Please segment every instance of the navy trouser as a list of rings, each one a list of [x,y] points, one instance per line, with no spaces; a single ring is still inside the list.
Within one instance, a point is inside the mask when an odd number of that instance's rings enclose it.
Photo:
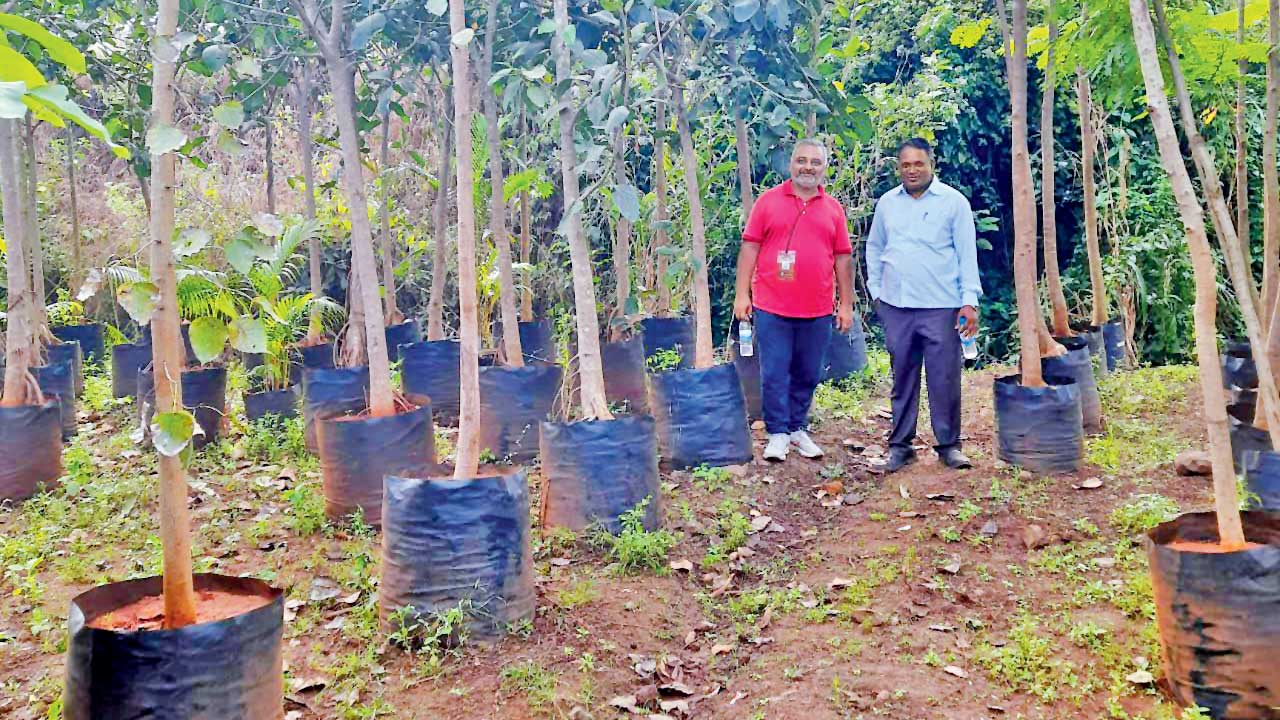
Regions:
[[[789,318],[755,308],[753,313],[761,372],[762,408],[767,431],[771,434],[787,434],[807,428],[808,416],[814,392],[822,377],[826,352],[833,326],[832,315],[810,318]]]
[[[956,325],[958,309],[924,309],[900,308],[880,301],[877,305],[877,313],[884,327],[886,348],[890,355],[893,375],[892,403],[893,425],[889,440],[890,447],[910,448],[916,436],[919,407],[922,365],[925,371],[928,388],[931,423],[938,451],[960,446],[962,349]]]

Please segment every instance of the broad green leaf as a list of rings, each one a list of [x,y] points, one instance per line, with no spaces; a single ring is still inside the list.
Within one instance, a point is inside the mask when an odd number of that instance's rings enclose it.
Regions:
[[[448,9],[448,0],[428,0],[426,7],[427,12],[438,17],[443,16]]]
[[[236,130],[243,124],[245,117],[245,112],[242,103],[235,101],[228,101],[214,108],[212,114],[214,121],[226,128],[232,130]]]
[[[606,134],[611,135],[621,127],[630,118],[630,111],[628,107],[624,106],[620,106],[612,109],[605,123],[605,130]]]
[[[71,43],[51,33],[37,22],[8,13],[0,13],[0,27],[7,28],[32,40],[42,46],[49,57],[65,67],[74,74],[82,74],[87,71],[85,57]]]
[[[528,99],[536,106],[540,108],[545,108],[551,102],[551,96],[549,92],[544,86],[531,84],[527,86],[526,93]]]
[[[531,68],[525,69],[521,69],[520,72],[527,81],[534,82],[539,82],[549,74],[544,64],[539,64]]]
[[[211,242],[212,236],[208,231],[198,228],[188,228],[181,231],[173,247],[173,252],[176,257],[181,258],[189,257],[198,253]]]
[[[224,248],[227,259],[234,269],[243,275],[247,275],[258,257],[262,255],[261,249],[257,244],[242,235],[238,235],[230,240]]]
[[[504,183],[504,199],[508,202],[521,192],[531,189],[537,181],[539,174],[538,169],[531,168],[507,177]]]
[[[475,30],[472,28],[465,28],[451,36],[451,43],[455,46],[461,48],[467,47],[472,41],[475,35]]]
[[[212,72],[216,72],[225,66],[229,59],[229,55],[226,45],[218,45],[206,46],[201,55],[201,60],[208,69]]]
[[[251,353],[264,353],[267,349],[267,338],[265,324],[259,319],[248,317],[239,317],[232,321],[229,329],[232,347],[240,352]]]
[[[176,457],[188,446],[195,435],[204,435],[203,429],[197,424],[193,415],[185,410],[175,412],[159,413],[153,419],[151,425],[154,446],[159,453],[167,457]]]
[[[980,20],[957,25],[951,32],[949,40],[952,45],[962,48],[972,48],[982,39],[991,23],[991,18],[985,18]]]
[[[556,27],[554,20],[548,19],[544,19],[540,23],[536,31],[537,34],[550,34],[555,31]]]
[[[113,141],[111,134],[102,123],[86,114],[80,106],[69,98],[68,88],[59,84],[48,84],[32,91],[27,95],[52,111],[74,122],[92,136],[104,141],[118,158],[128,159],[131,154],[127,148],[117,144]]]
[[[0,44],[0,82],[23,82],[28,90],[38,88],[47,82],[35,65],[23,55],[7,45]]]
[[[269,237],[278,237],[284,233],[284,226],[283,222],[278,216],[268,213],[258,213],[254,219],[254,226],[265,235]]]
[[[629,221],[634,223],[638,220],[640,210],[639,195],[635,186],[629,183],[614,186],[613,195],[614,205],[622,216]]]
[[[237,74],[249,77],[260,78],[262,74],[262,70],[260,62],[254,58],[250,57],[245,57],[237,61],[233,67],[234,70]]]
[[[159,289],[154,283],[147,281],[140,281],[120,285],[117,291],[117,299],[120,305],[132,319],[140,325],[147,325],[154,314],[159,301]]]
[[[766,12],[769,20],[773,25],[781,30],[787,30],[790,26],[790,7],[789,0],[767,0]]]
[[[368,44],[372,37],[386,25],[387,20],[385,14],[381,12],[375,12],[353,24],[351,38],[351,49],[356,50],[361,49]]]
[[[198,360],[202,363],[210,362],[221,354],[228,340],[228,327],[221,319],[213,317],[200,317],[191,323],[189,335],[192,348]]]
[[[26,85],[22,82],[0,82],[0,119],[22,119],[28,111],[22,99],[26,93]]]
[[[582,58],[584,63],[587,67],[592,69],[601,67],[607,63],[608,57],[604,51],[597,49],[587,49],[582,54]]]
[[[224,129],[219,131],[216,144],[218,150],[234,157],[240,156],[247,150],[247,146],[233,133],[228,130]]]
[[[146,140],[147,147],[153,156],[160,156],[178,149],[186,143],[187,137],[185,133],[179,129],[166,124],[159,124],[152,127],[147,133]]]
[[[732,9],[734,20],[741,23],[749,21],[759,10],[759,0],[734,0]]]

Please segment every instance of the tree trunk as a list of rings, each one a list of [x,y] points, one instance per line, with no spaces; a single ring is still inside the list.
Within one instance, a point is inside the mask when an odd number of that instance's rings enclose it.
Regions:
[[[264,121],[265,137],[266,192],[267,212],[275,216],[277,207],[276,196],[274,162],[274,132],[269,112]]]
[[[39,223],[37,190],[38,178],[35,145],[35,128],[33,116],[29,113],[26,117],[24,158],[26,195],[24,205],[27,214],[25,224],[28,260],[31,267],[31,294],[33,298],[33,348],[40,360],[44,357],[44,347],[54,340],[48,327],[47,298],[43,260],[43,253]]]
[[[445,332],[443,311],[445,286],[448,267],[446,253],[449,214],[448,209],[449,192],[452,181],[450,174],[450,163],[453,152],[454,129],[448,119],[453,104],[448,101],[449,90],[441,86],[446,98],[444,102],[445,112],[442,117],[442,138],[440,165],[438,172],[439,184],[437,201],[433,210],[433,247],[432,280],[428,305],[428,341],[443,340]]]
[[[1077,66],[1077,88],[1079,100],[1079,120],[1081,131],[1081,154],[1085,236],[1092,295],[1091,325],[1101,327],[1107,320],[1107,293],[1103,273],[1099,237],[1095,182],[1095,163],[1096,141],[1093,120],[1090,81],[1082,66]]]
[[[749,217],[754,203],[754,195],[752,183],[752,164],[747,126],[742,108],[734,106],[735,139],[737,160],[737,169],[742,209],[742,222],[744,227]]]
[[[1259,300],[1256,287],[1242,252],[1239,237],[1236,233],[1232,217],[1224,199],[1215,160],[1198,128],[1178,56],[1174,51],[1164,11],[1162,0],[1156,0],[1155,5],[1157,19],[1164,41],[1183,127],[1214,224],[1237,297],[1247,336],[1252,348],[1266,348],[1262,325],[1258,315]],[[1260,401],[1266,408],[1269,431],[1273,446],[1280,447],[1280,404],[1277,400],[1277,384],[1267,352],[1254,352],[1254,358],[1259,379]]]
[[[36,382],[29,370],[35,363],[35,351],[33,339],[29,263],[26,257],[25,244],[17,240],[25,236],[23,201],[24,189],[21,180],[21,145],[17,120],[0,119],[0,188],[3,204],[4,236],[11,239],[7,245],[7,313],[8,329],[6,343],[3,395],[0,395],[0,407],[14,407],[42,402]]]
[[[380,172],[380,206],[379,210],[381,229],[380,235],[382,260],[382,273],[385,296],[384,325],[391,325],[403,322],[404,317],[398,309],[396,298],[396,288],[394,250],[394,243],[391,235],[389,206],[391,201],[390,180],[388,176],[389,158],[390,109],[389,104],[382,114],[382,133],[379,164]]]
[[[78,212],[78,200],[75,170],[76,126],[68,122],[66,137],[66,155],[65,162],[71,231],[69,241],[71,256],[69,287],[74,295],[84,278],[83,263],[83,247]]]
[[[355,93],[353,68],[341,51],[337,37],[331,43],[320,43],[329,73],[338,127],[343,166],[343,182],[348,200],[353,263],[359,286],[359,295],[356,299],[363,314],[363,328],[370,372],[370,409],[373,417],[385,417],[396,413],[380,300],[378,296],[378,281],[365,185],[360,157],[360,140],[355,119]],[[342,4],[335,4],[332,12],[342,14]],[[344,23],[334,22],[335,27],[345,27]]]
[[[1054,46],[1058,37],[1058,31],[1053,0],[1049,0],[1047,9],[1049,37],[1041,110],[1041,185],[1043,249],[1047,286],[1050,298],[1053,336],[1070,337],[1069,317],[1059,269],[1056,228],[1054,106],[1057,79]]]
[[[613,255],[613,261],[616,280],[616,312],[618,317],[624,317],[627,313],[627,307],[631,294],[631,248],[632,224],[628,219],[620,215],[617,222]],[[615,137],[613,168],[615,187],[630,183],[625,169],[626,136],[625,129],[620,128]]]
[[[304,187],[304,210],[306,219],[313,221],[316,216],[314,156],[311,128],[312,117],[311,100],[311,63],[309,59],[303,59],[301,69],[297,101],[298,111],[298,131]],[[313,233],[308,241],[309,269],[309,283],[312,296],[317,299],[324,296],[322,268],[321,241],[319,233]],[[323,329],[320,305],[312,304],[307,340],[308,345],[320,344]]]
[[[479,384],[479,358],[480,342],[476,265],[473,151],[470,132],[472,125],[471,90],[469,48],[450,43],[454,80],[454,123],[457,133],[457,184],[458,230],[457,235],[460,359],[460,406],[455,475],[459,480],[477,476],[480,455],[479,418],[480,397]],[[455,35],[466,29],[465,0],[449,0],[451,34]]]
[[[697,174],[697,158],[693,144],[692,134],[684,103],[683,87],[677,83],[673,87],[684,172],[684,177],[688,195],[692,248],[692,257],[695,267],[693,288],[695,305],[696,329],[694,366],[700,370],[714,366],[714,353],[711,328],[711,312],[708,277],[705,228],[702,203]]]
[[[1213,473],[1215,502],[1221,543],[1225,549],[1243,548],[1244,538],[1238,504],[1225,399],[1216,341],[1216,270],[1206,235],[1202,210],[1183,160],[1166,96],[1147,0],[1129,0],[1135,41],[1147,91],[1150,114],[1158,143],[1163,167],[1169,176],[1186,234],[1195,276],[1196,300],[1194,312],[1196,341]]]
[[[521,226],[520,247],[521,263],[527,267],[531,260],[531,248],[532,242],[531,229],[532,213],[529,190],[523,190],[520,194]],[[531,287],[526,282],[521,294],[521,320],[529,322],[534,321],[533,295]]]
[[[505,195],[505,177],[502,159],[501,130],[499,126],[498,101],[490,82],[497,31],[498,0],[489,0],[486,24],[486,39],[479,80],[482,89],[486,122],[491,192],[490,203],[490,233],[498,251],[499,299],[504,349],[510,365],[521,368],[524,364],[522,347],[519,332],[519,319],[510,238],[507,227],[507,203]]]
[[[358,367],[368,364],[367,345],[365,341],[365,312],[362,299],[360,278],[356,268],[355,254],[353,247],[348,275],[347,298],[347,320],[344,330],[338,339],[339,347],[338,364],[343,367]]]
[[[666,134],[668,127],[666,116],[666,103],[669,96],[658,98],[657,104],[654,137],[653,169],[651,174],[655,176],[655,223],[666,223],[669,219],[667,208],[668,188],[666,170],[667,151]],[[656,264],[657,315],[662,318],[672,313],[672,303],[671,290],[666,282],[668,257],[660,252],[656,252]],[[655,251],[659,251],[668,245],[668,233],[664,226],[654,231],[653,242]]]
[[[1237,207],[1236,227],[1246,267],[1251,267],[1250,229],[1250,192],[1247,162],[1248,134],[1246,119],[1245,94],[1245,82],[1249,69],[1247,60],[1240,58],[1238,62],[1238,74],[1236,88],[1235,129],[1235,169],[1234,173]],[[1242,47],[1245,39],[1245,0],[1239,0],[1238,4],[1237,43]],[[1266,277],[1271,274],[1264,264],[1263,296],[1266,294]]]
[[[587,419],[612,419],[605,390],[600,345],[600,335],[590,250],[582,229],[582,201],[580,196],[574,128],[577,112],[572,100],[572,90],[563,90],[567,96],[562,98],[559,113],[559,156],[563,188],[565,217],[562,222],[570,250],[577,331],[580,392],[583,416]],[[569,27],[568,0],[552,0],[556,30],[552,39],[552,52],[555,62],[557,83],[563,88],[571,83],[570,50],[563,38]]]
[[[152,281],[157,285],[159,300],[151,323],[155,404],[157,414],[182,412],[181,377],[185,359],[177,302],[175,264],[171,245],[175,223],[176,155],[170,152],[151,158],[153,196],[150,223],[151,246],[150,259]],[[164,628],[179,628],[196,622],[185,468],[180,457],[161,455],[159,459],[161,532],[163,543],[163,566]],[[153,68],[151,128],[171,126],[174,120],[176,62],[164,58],[176,54],[153,52]],[[168,46],[177,31],[178,0],[159,0],[154,47]]]
[[[1277,171],[1277,126],[1280,115],[1280,30],[1280,0],[1269,0],[1269,48],[1266,77],[1266,120],[1263,143],[1263,174],[1264,196],[1263,216],[1264,234],[1264,319],[1269,323],[1266,350],[1273,368],[1280,368],[1280,314],[1277,310],[1276,264],[1280,262],[1280,175]],[[1265,401],[1260,401],[1253,424],[1261,428],[1270,428],[1266,418]]]

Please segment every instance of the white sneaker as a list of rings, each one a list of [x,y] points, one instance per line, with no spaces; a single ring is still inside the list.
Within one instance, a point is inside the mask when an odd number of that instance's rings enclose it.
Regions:
[[[784,461],[787,457],[791,438],[787,434],[781,433],[770,434],[762,456],[765,460]]]
[[[798,451],[803,457],[813,459],[822,457],[824,454],[823,450],[815,444],[806,431],[802,430],[791,433],[790,438],[790,442],[796,446]]]

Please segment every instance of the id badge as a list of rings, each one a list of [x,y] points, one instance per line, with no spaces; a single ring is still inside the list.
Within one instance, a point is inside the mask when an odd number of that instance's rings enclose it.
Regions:
[[[779,278],[783,280],[795,280],[796,250],[787,250],[778,252],[777,261],[779,272]]]

